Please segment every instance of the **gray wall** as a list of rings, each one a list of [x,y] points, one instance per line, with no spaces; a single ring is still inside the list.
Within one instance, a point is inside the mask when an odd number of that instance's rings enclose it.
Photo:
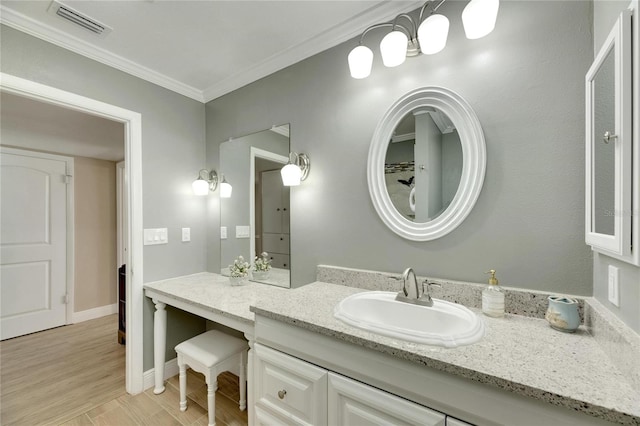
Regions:
[[[593,283],[593,295],[614,313],[637,332],[640,332],[640,268],[594,252]],[[629,7],[630,1],[599,1],[594,2],[594,41],[593,45],[594,55],[599,51],[621,11]],[[619,286],[620,306],[618,307],[608,302],[608,268],[609,264],[619,268]],[[637,18],[635,22],[640,22]]]
[[[478,282],[485,281],[484,271],[494,267],[503,285],[581,295],[592,295],[592,255],[584,240],[584,76],[593,58],[592,33],[592,3],[587,1],[506,1],[502,2],[495,32],[481,40],[466,40],[459,17],[466,2],[447,2],[439,9],[452,20],[447,48],[439,54],[408,59],[402,66],[389,69],[382,67],[377,46],[382,32],[373,32],[366,42],[376,53],[372,75],[363,81],[350,78],[346,59],[356,40],[338,46],[206,104],[207,158],[211,164],[216,163],[219,143],[230,137],[259,130],[281,122],[291,122],[291,150],[310,154],[311,171],[307,181],[291,190],[292,287],[314,281],[316,264],[321,264],[399,272],[411,265],[419,274]],[[472,105],[483,127],[487,145],[487,175],[478,201],[465,223],[448,235],[433,242],[412,242],[402,239],[385,227],[371,204],[366,178],[367,155],[373,131],[386,110],[401,96],[415,87],[439,85],[456,91]],[[219,215],[212,200],[208,222],[211,226],[208,256],[209,270],[216,270]]]
[[[145,228],[168,227],[170,244],[144,247],[144,282],[148,282],[202,271],[205,267],[205,237],[204,230],[205,200],[192,196],[191,183],[196,177],[198,170],[204,166],[202,159],[205,153],[205,129],[204,106],[200,103],[117,70],[2,25],[0,52],[2,72],[51,86],[141,113],[142,118],[143,204],[143,224]],[[171,348],[185,337],[204,329],[204,321],[191,318],[180,312],[170,311],[169,322],[185,324],[184,328],[169,332],[167,346]],[[152,303],[147,299],[144,308],[144,369],[150,369],[153,363]],[[181,243],[180,227],[192,227],[191,243]]]

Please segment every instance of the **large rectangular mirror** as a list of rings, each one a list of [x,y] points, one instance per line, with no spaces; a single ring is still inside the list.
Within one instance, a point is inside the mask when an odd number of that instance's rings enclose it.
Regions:
[[[290,145],[289,134],[289,125],[285,124],[252,134],[232,139],[220,144],[220,179],[226,180],[232,187],[231,198],[220,198],[221,236],[221,273],[229,276],[229,266],[240,256],[253,265],[256,257],[265,252],[271,266],[267,274],[251,273],[251,280],[262,283],[290,288],[290,263],[289,188],[282,185],[280,174],[281,167],[288,162]]]

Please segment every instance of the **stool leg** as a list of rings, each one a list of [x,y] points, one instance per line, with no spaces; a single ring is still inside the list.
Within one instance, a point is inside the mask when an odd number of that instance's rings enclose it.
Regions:
[[[239,379],[239,386],[240,394],[239,407],[240,411],[244,411],[247,406],[246,402],[247,402],[246,396],[247,388],[247,351],[245,351],[240,354]]]
[[[212,383],[208,383],[207,401],[208,399],[208,419],[209,421],[208,426],[215,426],[215,393],[218,388],[217,377],[212,377],[208,380]]]
[[[178,358],[179,372],[179,376],[180,398],[180,410],[184,412],[187,408],[186,389],[187,380],[186,375],[186,365],[182,361],[180,355]]]

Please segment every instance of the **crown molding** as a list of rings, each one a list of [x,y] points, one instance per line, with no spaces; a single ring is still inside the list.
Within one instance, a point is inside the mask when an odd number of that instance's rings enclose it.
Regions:
[[[385,1],[376,5],[359,15],[333,27],[321,34],[269,58],[249,69],[238,73],[233,76],[205,89],[203,93],[205,102],[208,102],[296,63],[335,46],[359,35],[368,27],[374,23],[390,21],[400,13],[405,13],[423,5],[425,0],[417,1]]]
[[[74,37],[50,26],[37,21],[0,4],[0,23],[4,24],[17,30],[38,38],[109,66],[160,86],[200,102],[204,102],[202,91],[159,73],[144,66]]]
[[[240,72],[209,87],[202,91],[158,72],[65,33],[48,25],[42,23],[4,6],[0,4],[0,22],[15,29],[132,75],[193,99],[205,103],[224,95],[348,40],[358,35],[373,23],[389,21],[399,14],[415,9],[423,4],[424,0],[417,1],[383,1],[357,16],[333,27],[319,35],[277,54],[246,70]]]

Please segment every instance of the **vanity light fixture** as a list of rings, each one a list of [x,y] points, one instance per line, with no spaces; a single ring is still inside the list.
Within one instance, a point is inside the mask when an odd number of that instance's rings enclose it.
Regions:
[[[299,186],[301,181],[305,180],[308,175],[310,167],[310,158],[305,154],[299,154],[295,152],[291,152],[289,155],[289,163],[281,169],[281,174],[284,187],[285,186]]]
[[[220,184],[220,197],[223,198],[230,198],[232,193],[232,185],[227,182],[225,177],[223,173],[222,177],[222,181]]]
[[[192,182],[192,187],[193,193],[197,196],[203,196],[208,195],[209,191],[213,191],[217,188],[218,182],[218,176],[216,171],[214,170],[201,169],[198,174],[198,178]],[[203,179],[203,171],[205,176]]]
[[[421,54],[434,54],[443,50],[446,44],[449,30],[449,19],[443,15],[434,12],[447,0],[427,0],[420,10],[417,24],[409,14],[400,14],[390,23],[383,23],[375,24],[365,29],[360,37],[359,44],[348,54],[348,61],[351,77],[362,80],[370,75],[374,56],[372,50],[362,44],[365,35],[373,29],[390,27],[391,31],[383,38],[380,44],[380,50],[384,66],[394,67],[403,63],[407,57],[417,56]],[[483,37],[488,34],[494,29],[499,7],[499,0],[471,0],[462,13],[462,20],[466,36],[469,40]],[[429,16],[423,20],[427,6],[431,8]],[[410,25],[399,22],[401,18],[405,19]]]
[[[218,174],[215,170],[200,169],[197,179],[192,182],[192,189],[195,196],[203,196],[208,195],[209,191],[214,192],[218,186],[219,179]],[[233,189],[222,174],[222,181],[220,184],[220,198],[229,198]]]

